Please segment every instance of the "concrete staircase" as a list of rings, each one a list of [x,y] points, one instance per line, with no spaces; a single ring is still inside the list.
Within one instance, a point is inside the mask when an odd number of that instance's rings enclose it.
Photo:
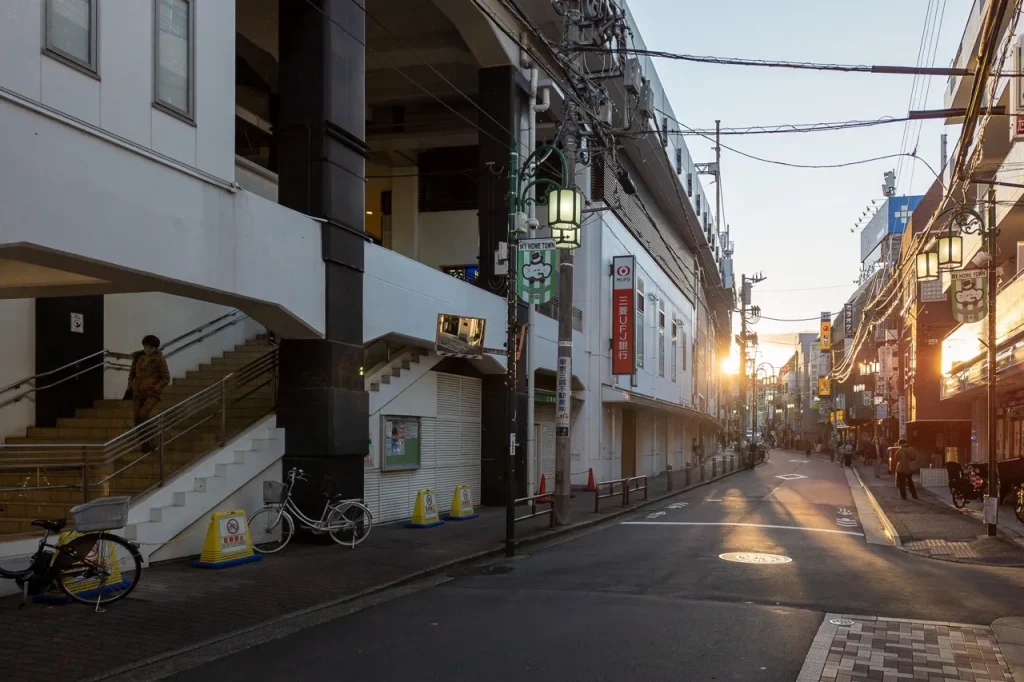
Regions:
[[[374,414],[414,383],[418,379],[440,362],[442,358],[434,353],[418,348],[408,348],[398,353],[392,360],[377,367],[364,380],[366,390],[369,394],[369,413]]]
[[[25,473],[0,473],[0,488],[19,487],[25,490],[0,493],[0,535],[36,531],[29,523],[33,519],[67,517],[69,508],[83,501],[81,469],[39,469]],[[73,446],[84,444],[102,444],[132,428],[131,401],[113,400],[97,400],[92,407],[77,410],[74,417],[59,419],[55,428],[28,427],[24,437],[9,437],[2,455],[6,458],[35,455],[39,452],[18,445],[51,444],[43,456],[57,460],[82,457],[89,451]],[[156,409],[158,413],[192,396],[253,361],[273,350],[266,338],[258,337],[238,346],[172,382],[164,392]],[[164,449],[163,470],[165,477],[181,469],[215,447],[219,439],[220,419],[209,419],[168,444]],[[156,485],[160,477],[160,467],[155,453],[132,466],[103,486],[90,488],[90,498],[108,495],[136,495]],[[228,409],[226,424],[228,434],[238,433],[265,415],[273,406],[272,386],[264,386]],[[95,481],[124,467],[142,454],[137,451],[117,462],[90,468],[90,480]],[[65,489],[31,490],[44,486],[69,486]],[[172,431],[167,438],[178,434]]]

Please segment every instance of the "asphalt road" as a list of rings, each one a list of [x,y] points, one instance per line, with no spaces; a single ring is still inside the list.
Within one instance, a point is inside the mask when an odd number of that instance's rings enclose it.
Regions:
[[[504,563],[488,574],[470,568],[445,583],[222,658],[175,675],[174,681],[266,682],[300,677],[306,680],[589,680],[794,680],[825,612],[988,624],[998,617],[1024,614],[1024,570],[953,564],[910,555],[895,548],[866,544],[843,469],[829,463],[775,450],[770,463],[683,494],[614,523]],[[789,557],[789,563],[755,564],[724,561],[721,553],[752,552]]]

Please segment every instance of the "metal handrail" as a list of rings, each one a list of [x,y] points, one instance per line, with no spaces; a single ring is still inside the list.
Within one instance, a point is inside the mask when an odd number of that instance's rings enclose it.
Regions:
[[[0,409],[23,400],[40,391],[53,387],[97,369],[113,369],[119,371],[130,371],[132,365],[113,362],[109,358],[117,360],[131,360],[134,354],[105,350],[101,350],[90,354],[57,368],[18,380],[0,389],[0,395],[28,385],[26,389],[0,402]],[[211,337],[224,330],[248,318],[246,314],[236,309],[221,316],[171,340],[161,346],[166,358],[172,357],[176,354]],[[41,386],[37,385],[39,379],[57,374],[69,369],[77,368],[80,364],[94,360],[95,363],[73,374]],[[208,329],[227,319],[226,323],[200,336],[181,346],[167,351],[168,348],[176,343]]]
[[[227,412],[230,408],[269,384],[276,400],[277,349],[272,350],[185,400],[170,407],[152,418],[104,443],[38,443],[0,445],[0,455],[11,453],[0,460],[0,472],[23,471],[78,470],[82,473],[81,486],[84,500],[89,498],[89,489],[103,485],[145,460],[155,458],[158,468],[158,485],[162,485],[166,479],[164,460],[167,446],[216,419],[217,447],[223,446],[229,437]],[[89,470],[116,463],[114,472],[102,474],[96,481],[89,481]],[[66,489],[73,486],[63,483],[50,486],[38,486],[33,489]],[[46,453],[65,454],[69,450],[82,451],[72,457],[57,458]],[[0,492],[16,492],[25,489],[18,487],[0,487]],[[141,451],[146,443],[154,446],[148,453]],[[198,457],[210,450],[204,450]]]

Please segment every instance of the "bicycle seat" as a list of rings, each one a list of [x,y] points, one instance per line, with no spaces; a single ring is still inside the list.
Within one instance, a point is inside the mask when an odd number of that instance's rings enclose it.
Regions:
[[[54,533],[58,533],[65,528],[67,524],[67,520],[62,518],[63,519],[51,520],[33,520],[30,525],[40,527]]]

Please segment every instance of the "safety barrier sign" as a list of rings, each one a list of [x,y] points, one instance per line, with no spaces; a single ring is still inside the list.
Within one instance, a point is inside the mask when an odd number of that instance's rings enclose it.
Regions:
[[[214,513],[211,518],[200,559],[192,562],[192,567],[211,569],[218,569],[261,560],[262,555],[254,553],[244,509]]]
[[[467,520],[476,518],[480,515],[474,511],[471,494],[471,486],[468,484],[462,484],[456,486],[453,496],[450,515],[446,518],[450,520]]]
[[[427,528],[441,525],[445,522],[440,519],[438,515],[435,492],[431,489],[422,489],[418,491],[411,520],[406,525],[407,528]]]

